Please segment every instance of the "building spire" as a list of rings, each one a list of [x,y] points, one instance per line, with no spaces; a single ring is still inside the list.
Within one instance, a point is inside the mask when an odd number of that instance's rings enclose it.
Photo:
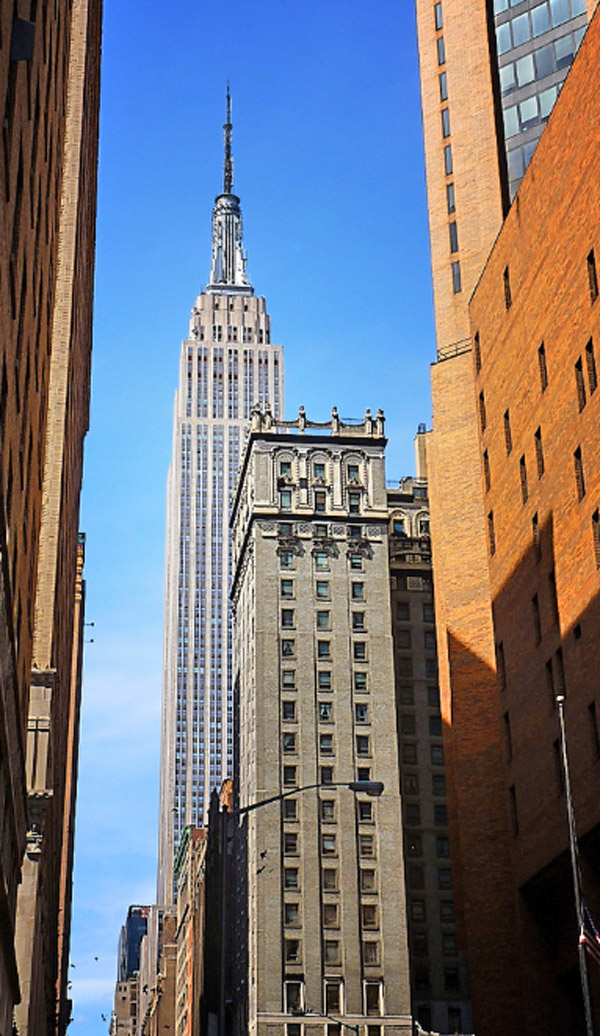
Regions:
[[[231,113],[231,99],[228,80],[227,84],[226,101],[226,107],[227,115],[226,122],[223,127],[224,131],[224,194],[231,194],[233,186],[233,161],[231,147],[231,136],[232,132]]]
[[[210,279],[206,290],[210,293],[230,293],[253,294],[253,289],[246,272],[246,256],[242,239],[242,218],[239,198],[233,192],[233,161],[231,143],[232,126],[231,119],[231,98],[228,81],[226,95],[226,122],[223,126],[224,134],[224,172],[223,193],[217,196],[213,210],[212,223],[212,257]]]

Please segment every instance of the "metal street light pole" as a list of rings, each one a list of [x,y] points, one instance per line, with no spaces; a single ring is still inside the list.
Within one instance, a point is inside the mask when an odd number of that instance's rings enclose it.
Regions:
[[[571,865],[577,917],[578,921],[578,948],[579,966],[586,1024],[586,1036],[594,1036],[594,1031],[585,947],[580,937],[583,925],[583,909],[577,837],[572,797],[568,759],[564,710],[565,699],[564,695],[557,695],[556,700],[558,709],[560,729],[561,750],[565,787],[565,794],[567,809],[569,830]]]
[[[309,790],[324,788],[341,787],[349,789],[355,794],[362,793],[374,797],[380,797],[384,790],[384,782],[372,781],[353,781],[351,782],[317,782],[293,788],[285,792],[274,795],[254,803],[229,811],[226,803],[222,803],[220,815],[221,883],[221,941],[219,1016],[219,1036],[226,1036],[225,1024],[226,1002],[226,964],[225,945],[227,918],[227,838],[229,818],[242,816],[277,801],[281,801],[290,796]]]

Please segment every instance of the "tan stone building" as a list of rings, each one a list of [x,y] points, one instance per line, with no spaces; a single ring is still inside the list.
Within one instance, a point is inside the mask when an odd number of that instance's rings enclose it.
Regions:
[[[281,799],[229,822],[236,829],[237,915],[245,914],[246,940],[235,944],[230,1032],[294,1036],[338,1033],[343,1025],[357,1026],[370,1036],[411,1032],[410,991],[407,954],[388,566],[388,514],[385,483],[383,414],[354,425],[341,423],[334,408],[331,423],[308,422],[302,409],[297,421],[274,421],[271,413],[255,411],[232,513],[235,571],[233,586],[236,638],[236,772],[239,777],[239,808],[274,796]],[[353,781],[383,781],[386,789],[380,799],[347,789]]]
[[[79,541],[78,520],[83,441],[88,420],[97,159],[101,9],[99,0],[48,3],[0,2],[0,101],[3,113],[0,168],[0,320],[3,331],[0,353],[0,648],[0,802],[0,1034],[12,1032],[14,1005],[19,1033],[64,1032],[70,1015],[67,982],[83,609],[83,543]]]
[[[441,1032],[472,1032],[472,1023],[466,959],[457,947],[452,884],[443,735],[438,682],[433,579],[426,463],[426,427],[421,425],[415,440],[418,476],[402,478],[396,488],[388,488],[390,573],[400,771],[403,812],[407,916],[413,1016],[423,1029]]]
[[[203,992],[205,939],[204,934],[205,902],[206,828],[191,827],[184,832],[175,863],[175,872],[178,883],[177,910],[177,967],[175,1000],[176,1008],[176,1036],[200,1036],[200,1011]]]

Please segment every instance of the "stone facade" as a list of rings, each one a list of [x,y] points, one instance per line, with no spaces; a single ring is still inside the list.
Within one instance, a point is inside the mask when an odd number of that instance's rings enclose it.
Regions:
[[[236,649],[236,770],[239,808],[271,797],[284,797],[235,821],[238,909],[247,936],[235,945],[230,1031],[268,1036],[321,1036],[345,1025],[368,1026],[370,1034],[408,1034],[411,1029],[391,631],[383,415],[367,416],[361,425],[342,424],[334,408],[331,423],[308,422],[302,408],[297,421],[276,422],[270,413],[255,411],[232,512]],[[386,786],[381,800],[349,792],[348,783],[357,780],[382,780]]]
[[[67,981],[83,610],[82,551],[78,530],[83,440],[88,420],[97,160],[101,7],[99,0],[76,0],[54,4],[0,3],[0,86],[4,116],[0,168],[0,317],[4,333],[0,353],[0,553],[0,630],[2,662],[0,685],[0,795],[2,802],[0,906],[0,1034],[11,1033],[14,1004],[19,1032],[64,1032],[70,1015]]]

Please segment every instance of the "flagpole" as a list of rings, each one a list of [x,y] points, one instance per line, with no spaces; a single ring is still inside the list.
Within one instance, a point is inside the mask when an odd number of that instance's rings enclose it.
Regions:
[[[568,759],[564,710],[565,696],[560,694],[556,696],[559,717],[561,748],[569,829],[571,864],[576,910],[578,922],[578,948],[579,966],[586,1024],[586,1036],[594,1036],[594,1031],[588,973],[585,952],[585,945],[581,939],[584,921],[578,848],[574,811],[573,807]]]

